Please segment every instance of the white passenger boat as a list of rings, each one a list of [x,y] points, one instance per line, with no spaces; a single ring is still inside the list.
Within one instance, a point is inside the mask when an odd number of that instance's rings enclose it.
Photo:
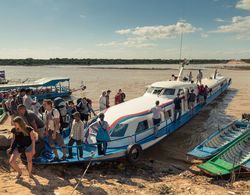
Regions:
[[[105,110],[105,119],[108,123],[111,140],[108,144],[106,155],[98,155],[95,137],[96,135],[96,129],[93,124],[88,127],[89,135],[83,149],[83,158],[80,158],[77,151],[77,146],[73,146],[73,150],[74,158],[63,161],[53,162],[51,160],[53,156],[50,157],[42,155],[34,161],[34,163],[41,164],[76,163],[77,162],[88,161],[90,158],[95,161],[109,160],[127,156],[129,160],[133,162],[138,160],[142,152],[160,141],[193,118],[197,114],[208,104],[220,95],[229,87],[231,80],[224,77],[216,73],[212,77],[203,79],[201,84],[206,85],[212,91],[208,94],[206,102],[196,102],[194,107],[192,110],[188,109],[188,104],[187,100],[188,92],[193,89],[197,94],[198,88],[197,84],[189,81],[184,81],[183,77],[184,65],[181,65],[180,72],[177,81],[163,81],[154,83],[150,85],[144,95],[142,96],[111,107]],[[160,100],[160,106],[165,110],[161,117],[161,122],[158,128],[157,136],[155,136],[154,131],[151,108],[154,107],[157,100]],[[178,120],[174,121],[174,105],[173,101],[177,94],[178,93],[182,94],[182,114]],[[65,143],[68,143],[68,132],[64,132],[65,136]]]

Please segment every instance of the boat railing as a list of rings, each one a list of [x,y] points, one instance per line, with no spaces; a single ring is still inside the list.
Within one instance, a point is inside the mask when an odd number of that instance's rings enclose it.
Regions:
[[[68,151],[68,149],[72,149],[76,148],[77,154],[77,158],[79,158],[79,149],[82,149],[84,152],[84,148],[89,147],[97,148],[97,145],[102,144],[101,142],[97,143],[83,143],[80,145],[78,145],[68,146],[66,143],[64,147],[54,146],[56,147],[50,147],[53,149],[61,150],[62,148],[66,148]],[[149,131],[154,129],[156,127],[154,126],[151,127],[147,129],[142,132],[139,132],[132,135],[127,136],[114,139],[107,141],[107,143],[116,142],[114,141],[119,141],[131,138],[133,138],[135,144],[136,142],[137,144],[137,137],[138,135]],[[110,149],[117,149],[124,148],[125,146],[124,144],[123,146],[113,147],[107,147]],[[168,122],[165,120],[158,124],[159,127],[162,124]],[[92,156],[92,154],[88,155],[90,156],[84,156],[87,157],[87,158]],[[154,131],[153,133],[150,135],[154,135]]]

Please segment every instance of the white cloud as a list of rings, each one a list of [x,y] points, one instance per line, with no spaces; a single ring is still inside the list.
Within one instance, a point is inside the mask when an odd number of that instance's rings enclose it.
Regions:
[[[215,21],[218,22],[224,22],[226,21],[220,18],[215,18]]]
[[[145,26],[133,28],[123,29],[121,29],[114,32],[120,35],[126,35],[126,40],[122,41],[114,41],[107,43],[101,43],[97,45],[99,46],[111,46],[115,47],[120,46],[126,47],[143,48],[151,48],[157,45],[157,44],[153,42],[161,39],[174,38],[182,33],[191,33],[202,30],[201,28],[197,28],[192,25],[192,24],[185,22],[185,20],[180,20],[182,21],[179,21],[175,24],[169,25],[165,25]]]
[[[250,0],[241,0],[236,4],[236,8],[247,10],[250,10]]]
[[[121,35],[128,34],[132,31],[129,29],[122,29],[120,30],[115,31],[116,33]]]
[[[222,25],[217,28],[218,29],[212,32],[221,33],[233,33],[235,34],[237,39],[245,39],[249,40],[250,38],[250,16],[244,16],[246,17],[240,16],[234,16],[236,17],[232,17],[231,23],[228,25]]]
[[[199,30],[201,30],[193,26],[189,23],[183,22],[178,22],[175,24],[171,25],[167,25],[149,26],[138,27],[131,29],[122,29],[115,32],[123,35],[124,34],[128,34],[140,37],[144,37],[147,40],[154,40],[166,38],[171,38],[175,37],[181,33],[181,32],[186,33],[191,33]]]

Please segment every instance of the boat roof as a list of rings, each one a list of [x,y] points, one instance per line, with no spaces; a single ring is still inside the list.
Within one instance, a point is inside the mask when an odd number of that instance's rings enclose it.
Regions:
[[[159,81],[161,82],[156,82],[150,85],[152,87],[167,88],[181,88],[185,86],[193,86],[196,84],[186,81],[188,82],[178,81]]]
[[[60,82],[62,82],[69,81],[70,79],[66,77],[58,77],[56,78],[43,78],[35,81],[31,83],[27,83],[13,84],[5,84],[0,86],[0,89],[6,89],[19,88],[24,87],[22,88],[32,87],[36,87],[45,86],[43,87],[53,86]]]
[[[117,123],[125,122],[123,121],[130,119],[131,117],[135,117],[144,115],[149,113],[151,109],[155,106],[155,101],[159,100],[161,106],[165,106],[167,104],[172,103],[172,99],[169,99],[156,96],[143,96],[136,98],[108,108],[105,112],[105,119],[108,123],[111,130]]]

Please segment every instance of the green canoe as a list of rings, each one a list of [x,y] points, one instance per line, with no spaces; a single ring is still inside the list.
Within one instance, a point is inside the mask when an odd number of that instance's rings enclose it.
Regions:
[[[1,109],[0,107],[0,123],[2,123],[5,118],[7,115],[7,114],[2,107]]]
[[[197,166],[206,173],[207,173],[214,176],[225,175],[229,174],[233,171],[239,169],[242,164],[244,164],[249,161],[250,157],[250,129],[248,129],[248,131],[236,140],[221,152],[213,158],[205,163]]]

